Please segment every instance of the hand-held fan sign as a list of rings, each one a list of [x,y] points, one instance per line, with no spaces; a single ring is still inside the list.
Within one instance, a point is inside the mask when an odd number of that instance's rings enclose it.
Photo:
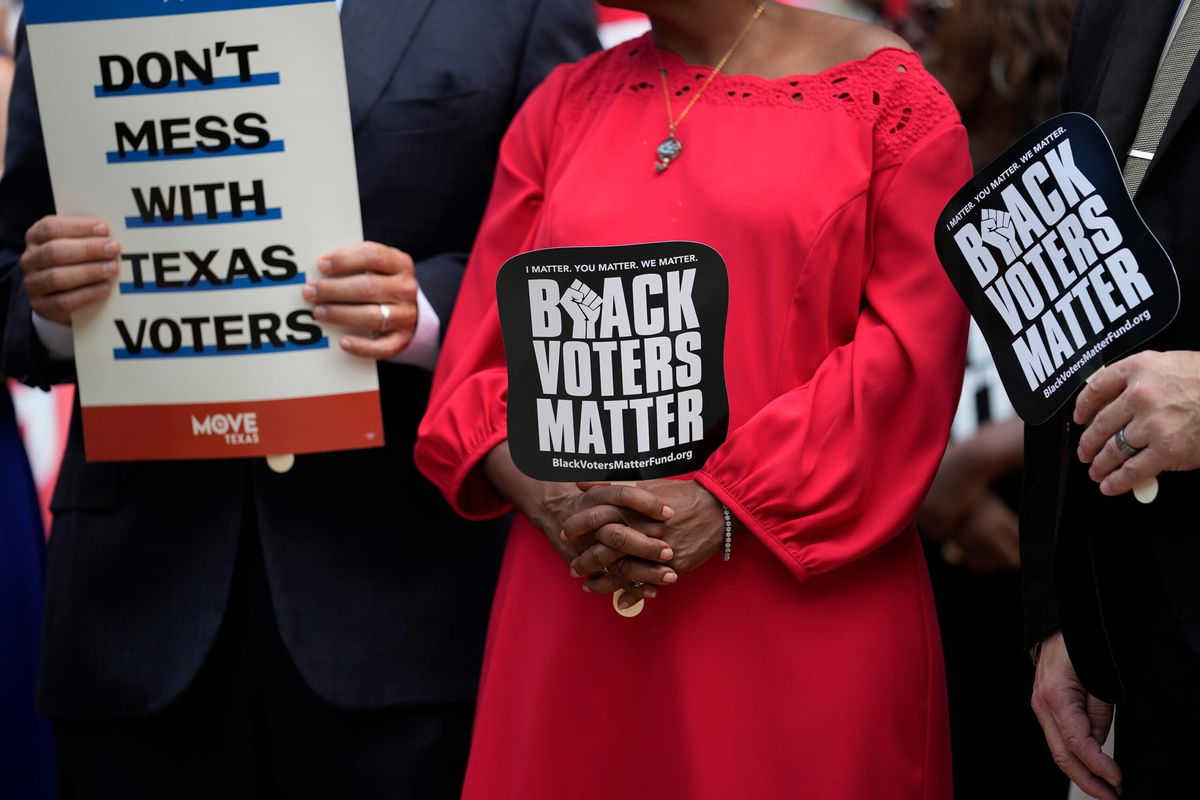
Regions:
[[[1145,224],[1130,199],[1109,142],[1097,123],[1085,114],[1061,114],[1031,132],[959,191],[940,217],[935,236],[938,257],[983,332],[1014,408],[1027,423],[1041,424],[1069,400],[1092,373],[1148,340],[1172,321],[1180,305],[1179,283],[1170,259]]]
[[[728,278],[723,260],[714,249],[694,242],[660,242],[623,246],[550,248],[518,255],[502,266],[497,279],[497,297],[509,372],[508,429],[510,450],[517,467],[534,479],[558,481],[653,479],[696,471],[723,440],[729,426],[723,355],[728,302]]]

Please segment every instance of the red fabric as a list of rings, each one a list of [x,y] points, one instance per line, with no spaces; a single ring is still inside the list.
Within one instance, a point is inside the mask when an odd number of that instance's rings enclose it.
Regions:
[[[730,436],[697,476],[743,523],[729,564],[715,559],[666,589],[633,621],[615,615],[608,599],[585,595],[543,537],[522,517],[514,524],[496,596],[465,798],[598,798],[626,795],[670,797],[943,800],[950,796],[948,737],[940,646],[921,550],[911,519],[939,461],[959,395],[967,315],[932,253],[934,218],[971,171],[964,132],[949,101],[912,53],[893,49],[813,75],[773,81],[719,75],[679,129],[684,153],[664,175],[655,175],[653,147],[666,135],[666,116],[650,39],[643,37],[556,72],[530,99],[505,139],[492,198],[449,330],[416,452],[418,464],[464,515],[498,515],[506,506],[473,467],[505,434],[506,375],[494,296],[495,271],[511,254],[537,247],[686,239],[713,245],[729,263],[731,300],[725,357],[731,409]],[[688,97],[708,73],[664,52],[673,97]]]
[[[600,24],[606,24],[621,21],[637,19],[642,19],[646,16],[639,12],[622,9],[606,7],[597,3],[596,6],[597,17]]]

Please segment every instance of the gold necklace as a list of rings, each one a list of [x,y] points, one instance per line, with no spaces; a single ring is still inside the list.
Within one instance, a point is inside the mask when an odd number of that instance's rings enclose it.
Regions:
[[[757,19],[763,12],[766,6],[765,2],[758,6],[733,43],[713,68],[700,88],[693,96],[677,118],[673,116],[667,78],[668,74],[657,46],[655,50],[666,108],[669,130],[669,135],[656,148],[657,161],[655,165],[656,173],[663,173],[682,152],[682,144],[676,135],[676,130],[701,96],[720,72]]]

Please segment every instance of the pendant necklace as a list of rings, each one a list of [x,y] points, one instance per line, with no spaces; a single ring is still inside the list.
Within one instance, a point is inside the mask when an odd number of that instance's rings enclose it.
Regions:
[[[766,6],[765,2],[758,6],[733,43],[713,68],[700,88],[693,96],[677,118],[673,116],[667,78],[668,74],[663,64],[659,49],[654,47],[666,106],[669,134],[656,148],[657,161],[655,165],[656,173],[663,173],[682,152],[682,144],[676,135],[676,130],[701,96],[720,72],[757,19],[763,12]]]

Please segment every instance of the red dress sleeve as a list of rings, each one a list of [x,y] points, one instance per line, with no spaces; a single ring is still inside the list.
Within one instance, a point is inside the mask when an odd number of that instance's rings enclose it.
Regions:
[[[964,129],[951,117],[920,140],[897,162],[876,172],[869,191],[869,267],[852,338],[829,353],[808,381],[777,397],[732,433],[696,476],[801,579],[835,569],[873,551],[907,528],[926,492],[945,449],[962,382],[968,314],[936,258],[932,241],[937,217],[954,192],[971,176]],[[858,258],[862,242],[841,243],[846,258]]]
[[[507,438],[506,417],[507,373],[494,285],[499,268],[512,256],[533,248],[543,202],[546,173],[560,100],[569,66],[554,70],[542,85],[532,93],[515,118],[501,144],[493,187],[482,225],[472,251],[436,369],[430,401],[419,429],[414,455],[417,466],[442,491],[456,512],[469,519],[483,519],[505,513],[510,507],[476,468],[483,457]]]

